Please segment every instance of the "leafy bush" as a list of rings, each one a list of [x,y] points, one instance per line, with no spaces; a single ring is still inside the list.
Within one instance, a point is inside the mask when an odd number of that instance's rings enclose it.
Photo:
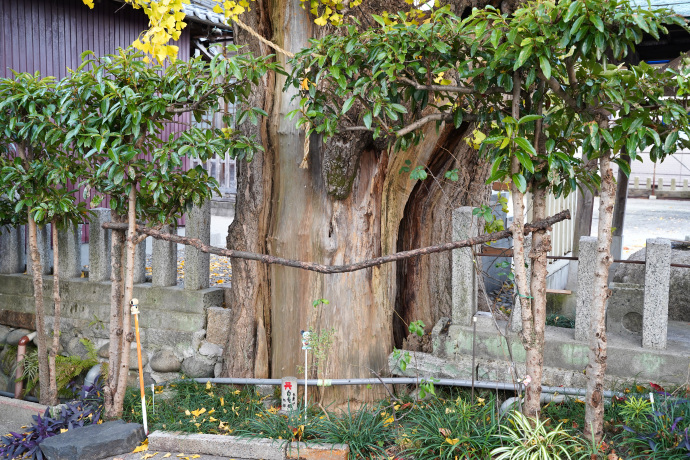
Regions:
[[[58,407],[60,412],[52,416],[48,407],[43,416],[33,415],[34,423],[24,433],[11,432],[0,440],[0,458],[8,459],[21,458],[28,458],[36,460],[40,460],[44,458],[39,446],[43,440],[74,428],[82,427],[94,423],[99,423],[103,401],[100,378],[91,386],[83,386],[78,395],[79,399]]]
[[[494,449],[490,454],[497,460],[555,460],[579,458],[584,458],[587,454],[582,451],[582,443],[563,429],[561,424],[552,429],[548,429],[544,421],[529,419],[521,413],[515,411],[510,414],[509,420],[510,425],[502,425],[499,438],[503,441],[503,445]]]
[[[406,454],[412,455],[416,459],[453,459],[457,458],[470,459],[489,459],[491,448],[496,446],[497,422],[496,406],[492,396],[488,396],[486,401],[482,398],[477,398],[476,403],[472,403],[460,397],[450,402],[438,399],[410,411],[403,422],[410,427],[403,436],[402,442]]]

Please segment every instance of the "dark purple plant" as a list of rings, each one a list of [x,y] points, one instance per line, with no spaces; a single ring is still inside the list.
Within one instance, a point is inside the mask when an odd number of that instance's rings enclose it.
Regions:
[[[34,422],[24,433],[11,432],[0,439],[0,458],[4,459],[23,458],[30,458],[36,460],[43,460],[43,455],[40,449],[40,443],[47,438],[60,434],[64,430],[69,430],[99,422],[102,409],[103,401],[102,394],[102,385],[99,378],[93,385],[83,386],[78,395],[78,399],[62,406],[60,413],[54,419],[47,408],[43,416],[37,415],[33,416]]]

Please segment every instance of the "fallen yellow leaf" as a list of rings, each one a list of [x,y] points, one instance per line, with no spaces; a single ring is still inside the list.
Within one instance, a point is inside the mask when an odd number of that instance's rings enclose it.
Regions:
[[[132,453],[136,453],[146,451],[148,450],[148,438],[141,443],[141,445],[135,448]]]
[[[167,453],[161,458],[169,458],[171,455],[171,453]]]
[[[222,397],[221,396],[220,401],[221,406],[224,406],[224,398]]]
[[[206,412],[206,409],[202,407],[201,409],[198,409],[190,412],[192,413],[191,414],[195,416],[193,417],[197,417],[202,414]]]
[[[448,444],[453,445],[457,444],[459,441],[458,437],[453,439],[447,438],[445,440]]]
[[[155,453],[146,454],[140,458],[143,460],[149,459],[159,454],[157,453],[159,452],[153,452]]]

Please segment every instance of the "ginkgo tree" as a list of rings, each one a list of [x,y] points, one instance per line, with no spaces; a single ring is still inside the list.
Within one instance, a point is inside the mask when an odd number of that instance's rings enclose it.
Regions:
[[[234,121],[223,115],[227,128],[204,127],[179,118],[186,114],[199,123],[205,114],[219,112],[220,101],[239,104],[251,93],[253,85],[273,66],[267,58],[254,58],[231,47],[232,57],[226,59],[220,52],[210,63],[199,57],[186,62],[175,60],[164,68],[145,62],[143,54],[131,49],[119,50],[116,54],[100,57],[85,52],[82,65],[68,76],[61,88],[59,120],[71,128],[64,138],[64,147],[72,146],[81,162],[87,195],[92,190],[91,205],[96,205],[108,195],[114,223],[122,223],[126,233],[114,230],[112,239],[110,341],[108,375],[105,387],[106,416],[110,418],[121,416],[128,374],[130,344],[133,339],[129,306],[134,286],[134,257],[136,246],[147,236],[137,232],[137,221],[159,228],[167,224],[176,225],[177,219],[194,205],[200,205],[218,192],[218,183],[203,167],[185,168],[184,159],[195,158],[203,162],[217,155],[248,160],[261,148],[256,141],[233,128]],[[238,120],[256,120],[264,113],[259,109],[248,107],[238,111]],[[187,129],[164,138],[163,133],[169,123],[186,124]],[[124,279],[120,278],[125,258]]]
[[[406,14],[374,16],[379,26],[360,33],[355,25],[349,25],[347,34],[327,36],[296,55],[289,84],[299,89],[299,108],[292,112],[313,132],[329,137],[344,131],[369,131],[376,138],[385,138],[399,151],[423,141],[423,125],[471,122],[483,133],[479,154],[493,164],[488,182],[503,181],[510,184],[514,213],[513,233],[516,290],[521,301],[522,343],[526,351],[526,367],[532,383],[528,385],[523,410],[529,417],[538,414],[543,362],[546,285],[546,255],[550,248],[549,235],[535,231],[530,254],[524,253],[524,192],[531,191],[534,219],[545,218],[546,193],[568,194],[580,183],[601,189],[600,213],[587,390],[586,433],[600,440],[603,434],[603,379],[606,366],[606,334],[604,320],[611,241],[611,226],[615,185],[610,163],[615,162],[629,174],[629,165],[620,157],[626,153],[635,160],[638,151],[650,146],[652,161],[660,160],[687,142],[688,120],[685,98],[688,86],[686,72],[625,63],[646,32],[657,38],[672,24],[685,27],[683,20],[668,11],[636,8],[625,0],[608,2],[581,0],[568,3],[532,2],[508,15],[492,7],[476,9],[464,20],[444,8],[438,9],[421,26],[411,22]],[[584,160],[599,162],[598,176],[576,154],[581,149]],[[525,265],[526,257],[531,259],[531,280],[528,286]]]

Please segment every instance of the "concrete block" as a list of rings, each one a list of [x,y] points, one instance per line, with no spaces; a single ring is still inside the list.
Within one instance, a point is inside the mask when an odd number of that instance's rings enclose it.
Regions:
[[[91,460],[100,459],[130,452],[146,438],[142,424],[128,423],[119,420],[96,425],[91,425],[70,430],[65,433],[44,440],[40,445],[41,451],[48,460]]]
[[[75,227],[71,222],[66,228],[58,230],[59,275],[61,279],[80,278],[82,270],[81,249],[81,225]]]
[[[19,232],[24,229],[22,227],[0,226],[0,274],[24,273],[24,265],[22,262],[24,252],[23,235]]]
[[[511,330],[516,333],[522,331],[522,320],[521,318],[522,302],[527,302],[530,300],[522,297],[517,291],[517,286],[514,286],[515,293],[514,298],[514,304],[511,312],[510,325]],[[529,256],[532,246],[532,240],[531,235],[524,238],[524,249],[526,269],[526,282],[529,290],[529,288],[531,281],[531,260]],[[529,292],[527,293],[522,293],[523,296],[529,296]]]
[[[185,256],[184,285],[186,290],[195,290],[204,289],[209,287],[210,268],[210,254],[202,252],[191,246],[185,246]],[[200,240],[205,244],[210,244],[211,201],[209,199],[199,207],[194,206],[187,216],[186,237],[195,238]]]
[[[224,347],[227,345],[231,322],[231,310],[229,309],[218,307],[209,307],[207,310],[207,325],[206,340],[214,344]]]
[[[2,309],[0,312],[0,324],[6,325],[11,327],[29,329],[33,330],[35,327],[35,314],[33,313],[15,311]]]
[[[89,234],[89,280],[93,282],[106,281],[110,279],[111,261],[111,230],[107,230],[100,227],[103,223],[111,221],[111,210],[106,208],[95,208],[91,210],[95,213],[90,219]]]
[[[174,286],[177,284],[177,243],[154,239],[153,242],[152,267],[152,285],[157,287]],[[172,226],[165,226],[160,230],[165,233],[172,233]]]
[[[592,288],[594,283],[594,274],[596,261],[597,241],[597,237],[583,236],[580,239],[577,287],[576,321],[575,330],[575,339],[579,341],[587,341],[589,337],[591,317],[591,301],[593,294]]]
[[[646,252],[645,287],[642,332],[642,343],[644,348],[650,348],[665,349],[667,340],[669,288],[670,282],[671,245],[668,239],[647,239]]]
[[[33,421],[33,416],[38,415],[44,415],[47,406],[23,400],[19,400],[11,398],[0,396],[0,435],[4,435],[10,431],[19,432],[22,426],[29,426]],[[6,388],[1,389],[6,391]]]
[[[281,440],[257,439],[249,439],[230,436],[199,434],[186,435],[159,431],[155,431],[149,435],[149,451],[168,452],[194,452],[200,454],[221,456],[226,458],[245,459],[283,460],[284,445],[285,441]]]
[[[51,224],[45,224],[47,225],[37,227],[37,243],[40,259],[42,266],[42,274],[46,275],[51,274],[53,263],[53,253],[51,245]],[[27,244],[27,254],[28,252],[26,272],[28,275],[32,275],[31,253],[30,248]]]
[[[470,325],[472,317],[477,310],[477,297],[478,287],[474,259],[471,246],[452,250],[452,309],[451,320],[453,324]],[[453,241],[463,240],[477,235],[477,227],[476,220],[472,213],[472,207],[465,206],[453,210]]]

